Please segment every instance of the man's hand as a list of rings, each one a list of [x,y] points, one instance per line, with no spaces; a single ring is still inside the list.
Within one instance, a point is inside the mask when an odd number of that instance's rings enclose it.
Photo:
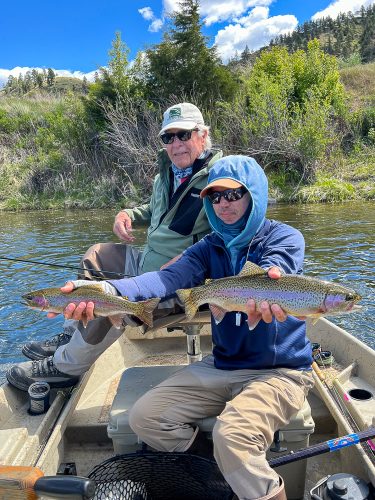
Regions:
[[[132,228],[132,223],[131,219],[127,213],[121,210],[115,217],[115,221],[113,227],[113,231],[118,238],[128,243],[132,242],[136,239],[132,234],[133,229]]]
[[[270,304],[266,301],[261,302],[260,307],[260,311],[257,309],[255,301],[251,298],[247,303],[248,324],[250,329],[254,329],[255,327],[262,318],[265,323],[271,323],[274,316],[277,321],[282,322],[286,320],[287,314],[279,305],[275,304]],[[273,279],[278,279],[283,275],[278,267],[271,267],[268,271],[268,276]]]
[[[80,320],[86,323],[94,318],[94,303],[90,301],[88,302],[80,302],[77,306],[73,303],[68,304],[63,313],[66,319],[71,319]],[[62,287],[59,289],[64,293],[69,293],[73,291],[76,287],[72,281],[69,281]],[[59,314],[50,312],[47,315],[48,318],[54,318]],[[86,282],[89,284],[91,282]]]

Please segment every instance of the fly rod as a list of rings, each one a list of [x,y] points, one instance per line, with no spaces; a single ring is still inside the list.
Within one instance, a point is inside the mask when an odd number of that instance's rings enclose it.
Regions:
[[[270,467],[273,468],[283,465],[329,452],[334,452],[343,448],[351,446],[360,443],[365,442],[370,439],[375,437],[375,427],[370,428],[359,432],[346,435],[295,451],[293,451],[288,454],[268,460]]]
[[[98,269],[86,268],[76,266],[61,264],[39,261],[31,260],[27,259],[13,258],[0,255],[0,260],[5,260],[15,262],[29,263],[34,264],[51,267],[66,269],[71,269],[81,271],[98,272]],[[110,271],[100,270],[103,274],[112,275],[119,278],[126,277],[134,277],[134,275],[130,275],[128,274]],[[107,279],[99,276],[95,276],[95,278],[104,280]]]
[[[336,389],[330,387],[326,380],[325,374],[321,371],[316,362],[315,361],[312,363],[312,367],[316,375],[317,376],[337,407],[341,414],[345,419],[347,426],[355,431],[361,431],[356,421],[351,414],[348,408],[343,405],[340,399],[340,397]],[[373,451],[373,447],[371,441],[362,442],[362,448],[364,452],[372,464],[375,464],[375,459]]]

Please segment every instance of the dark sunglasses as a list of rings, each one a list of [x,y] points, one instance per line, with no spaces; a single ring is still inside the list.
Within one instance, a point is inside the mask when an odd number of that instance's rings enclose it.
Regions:
[[[195,128],[191,130],[182,130],[175,133],[166,132],[160,136],[161,139],[164,144],[172,144],[176,136],[180,141],[181,141],[185,142],[191,139],[192,132],[195,131],[199,131],[197,130],[199,129]]]
[[[247,189],[242,186],[242,187],[224,190],[225,191],[212,191],[207,194],[208,198],[212,204],[219,204],[222,197],[229,202],[233,202],[241,199],[247,193]]]

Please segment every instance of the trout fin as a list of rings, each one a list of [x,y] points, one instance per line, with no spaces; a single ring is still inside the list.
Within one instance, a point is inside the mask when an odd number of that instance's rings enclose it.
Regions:
[[[160,301],[160,298],[152,298],[154,299],[149,299],[144,301],[140,301],[136,303],[140,306],[140,312],[137,311],[133,314],[136,316],[144,323],[148,326],[151,327],[153,326],[153,312],[155,308],[156,308]]]
[[[190,321],[195,315],[197,311],[198,307],[191,295],[192,295],[192,289],[180,289],[176,291],[176,292],[180,300],[183,302],[185,311],[186,318]]]
[[[241,270],[238,274],[237,277],[248,277],[263,276],[267,274],[266,270],[253,263],[249,261],[247,261]]]
[[[223,319],[225,315],[227,312],[226,310],[216,305],[212,305],[214,304],[208,306],[213,316],[216,325],[220,323]]]

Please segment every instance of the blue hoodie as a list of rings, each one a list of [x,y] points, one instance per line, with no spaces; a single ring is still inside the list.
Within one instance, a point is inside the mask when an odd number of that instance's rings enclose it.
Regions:
[[[220,179],[231,179],[242,183],[250,193],[252,201],[251,211],[245,227],[242,232],[228,243],[226,245],[232,257],[234,272],[235,275],[241,270],[245,262],[244,258],[239,262],[237,257],[241,255],[244,247],[248,248],[251,240],[264,224],[268,201],[268,182],[263,170],[253,158],[239,155],[226,156],[224,161],[220,161],[219,165],[214,174],[208,177],[208,183]],[[216,216],[213,206],[206,196],[203,203],[208,220],[213,231],[217,233],[224,240],[222,233],[222,223],[220,218]],[[251,172],[251,182],[247,181],[249,172]]]
[[[204,198],[204,204],[213,232],[186,250],[178,261],[161,271],[147,273],[131,279],[114,280],[110,281],[122,295],[126,295],[131,300],[143,300],[153,297],[169,298],[175,295],[175,290],[182,288],[190,288],[202,284],[206,278],[219,278],[236,275],[248,260],[267,270],[270,266],[277,266],[287,273],[302,273],[304,253],[304,239],[299,231],[283,223],[266,219],[267,199],[267,179],[263,171],[254,159],[238,155],[225,157],[217,161],[211,169],[209,174],[208,183],[221,178],[230,178],[244,185],[252,196],[252,208],[246,225],[242,232],[226,246],[220,231],[220,223],[208,199]],[[254,330],[250,331],[246,322],[247,314],[241,313],[239,322],[235,312],[229,312],[218,325],[212,320],[213,353],[215,360],[215,366],[220,369],[258,369],[283,367],[297,369],[311,369],[311,346],[306,336],[305,322],[291,316],[284,322],[278,322],[274,319],[269,325],[261,320]]]

